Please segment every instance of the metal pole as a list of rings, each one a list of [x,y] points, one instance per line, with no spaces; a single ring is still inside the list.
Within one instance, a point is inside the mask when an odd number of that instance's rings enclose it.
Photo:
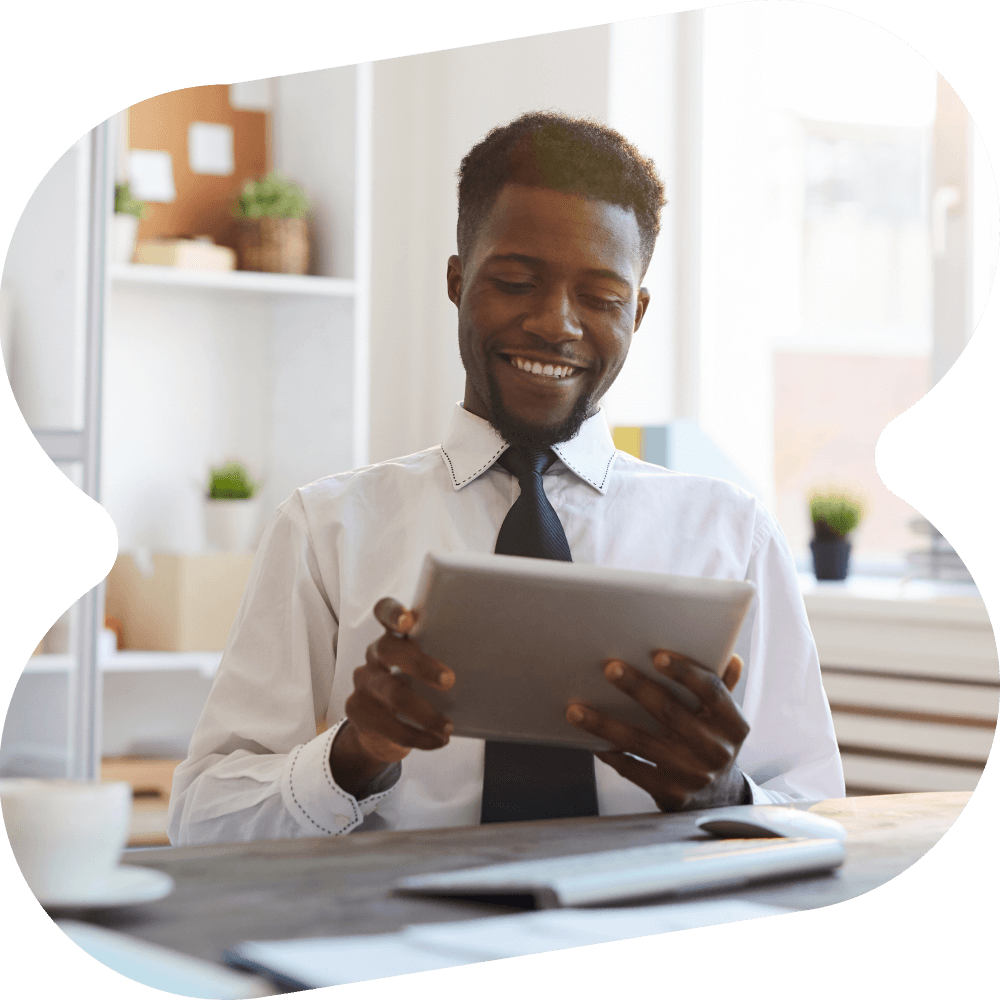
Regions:
[[[84,426],[82,454],[84,491],[95,500],[99,499],[102,354],[105,290],[105,232],[111,181],[108,169],[109,127],[106,121],[92,130],[90,138],[90,173],[86,281]],[[69,745],[68,778],[87,781],[97,780],[100,776],[102,687],[97,654],[98,625],[103,606],[103,587],[102,583],[84,595],[78,603],[76,638],[76,669],[71,676],[69,712]]]
[[[965,106],[950,85],[939,75],[938,80],[935,128],[932,208],[933,264],[933,345],[931,383],[935,384],[944,376],[960,355],[971,333],[969,301],[971,262],[970,164],[969,150],[971,137],[970,120]]]
[[[701,414],[701,301],[702,285],[701,262],[702,132],[703,10],[682,12],[676,15],[676,154],[675,257],[676,265],[675,320],[676,340],[675,409],[677,417],[698,420]]]
[[[353,465],[357,467],[368,464],[370,444],[370,288],[372,241],[372,185],[373,67],[371,63],[362,63],[355,68],[355,200],[354,225],[355,231],[353,321]]]

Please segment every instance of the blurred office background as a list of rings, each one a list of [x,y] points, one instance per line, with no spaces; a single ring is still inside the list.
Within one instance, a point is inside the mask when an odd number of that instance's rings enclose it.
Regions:
[[[24,417],[54,461],[110,511],[122,551],[109,581],[60,619],[40,644],[16,690],[0,744],[0,773],[129,776],[148,812],[134,840],[158,841],[173,762],[183,757],[267,516],[295,487],[318,477],[435,445],[463,388],[454,310],[445,293],[445,261],[455,249],[456,171],[462,155],[493,126],[526,110],[552,108],[609,122],[655,160],[668,187],[662,234],[646,279],[653,301],[625,369],[603,405],[623,447],[658,434],[679,446],[657,458],[674,467],[728,477],[753,490],[777,516],[798,562],[852,792],[973,788],[992,743],[997,713],[996,648],[983,602],[948,543],[880,483],[872,457],[879,432],[947,371],[976,327],[995,274],[1000,218],[994,174],[974,124],[948,83],[902,41],[867,21],[814,5],[755,2],[151,98],[86,135],[55,164],[29,202],[7,254],[2,289],[5,368]],[[249,271],[232,231],[230,204],[245,180],[274,168],[299,184],[310,201],[308,274]],[[811,575],[808,495],[816,489],[846,490],[864,498],[868,514],[853,535],[852,574],[843,584],[819,584]],[[249,540],[226,546],[207,534],[206,485],[211,468],[236,458],[260,484]],[[127,181],[147,207],[136,236],[149,253],[204,253],[207,233],[217,246],[210,265],[179,256],[142,264],[115,256],[114,184]],[[228,245],[239,250],[238,267],[222,263]]]

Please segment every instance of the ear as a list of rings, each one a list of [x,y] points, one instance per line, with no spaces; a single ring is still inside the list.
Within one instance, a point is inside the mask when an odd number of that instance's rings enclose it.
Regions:
[[[650,296],[648,289],[644,287],[640,287],[637,297],[637,304],[633,332],[637,331],[645,314],[649,304]]]
[[[458,307],[460,306],[462,282],[462,263],[460,258],[456,254],[449,257],[447,265],[447,287],[449,299]]]

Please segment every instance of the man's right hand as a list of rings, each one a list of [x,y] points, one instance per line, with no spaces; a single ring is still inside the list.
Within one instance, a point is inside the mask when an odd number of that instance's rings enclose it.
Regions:
[[[418,644],[406,636],[416,623],[416,615],[391,598],[384,598],[375,605],[374,616],[385,629],[384,634],[366,649],[366,664],[354,671],[354,689],[346,702],[347,723],[339,731],[331,749],[330,761],[333,778],[342,789],[356,796],[394,762],[402,760],[413,748],[432,750],[446,745],[453,728],[451,722],[428,703],[418,692],[422,683],[443,692],[449,690],[455,682],[454,673],[443,664],[423,653]]]

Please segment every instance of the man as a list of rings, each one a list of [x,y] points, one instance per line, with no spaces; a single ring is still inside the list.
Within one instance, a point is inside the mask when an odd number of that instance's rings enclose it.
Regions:
[[[830,714],[791,559],[775,521],[752,497],[726,482],[669,472],[615,451],[599,402],[618,374],[650,301],[641,283],[658,233],[664,191],[653,166],[611,128],[550,114],[529,114],[493,131],[465,157],[459,176],[458,255],[448,259],[447,291],[458,310],[460,351],[467,375],[465,392],[441,447],[312,483],[282,504],[265,533],[244,598],[187,760],[176,769],[169,832],[173,844],[336,834],[363,829],[441,826],[551,815],[611,814],[843,796],[843,780]],[[606,663],[605,678],[645,707],[650,726],[638,730],[583,705],[568,705],[566,719],[615,747],[606,753],[559,755],[452,736],[450,723],[421,696],[427,686],[460,691],[461,679],[406,638],[415,616],[398,601],[413,594],[424,555],[431,550],[517,553],[658,572],[754,581],[758,593],[739,648],[722,679],[668,650],[654,653],[654,668],[696,695],[693,711],[627,663]],[[536,797],[529,806],[517,798],[522,785]]]

